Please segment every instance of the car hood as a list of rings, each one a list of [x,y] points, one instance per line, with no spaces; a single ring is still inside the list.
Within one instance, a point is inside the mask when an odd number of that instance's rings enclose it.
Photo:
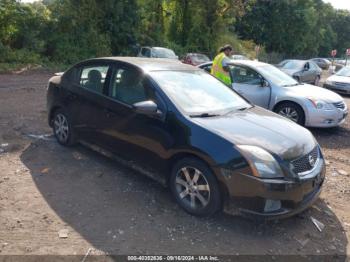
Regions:
[[[272,153],[279,155],[282,159],[287,160],[295,159],[308,153],[315,147],[316,142],[312,134],[306,129],[283,117],[259,107],[254,107],[244,111],[237,111],[223,116],[204,118],[193,118],[192,120],[206,129],[219,135],[236,145],[249,145],[258,146]]]
[[[343,101],[342,97],[336,93],[327,89],[320,87],[308,84],[302,84],[296,86],[286,87],[284,87],[288,89],[288,95],[291,96],[310,98],[330,103],[336,103],[342,101]]]
[[[330,81],[334,81],[337,82],[350,84],[350,77],[341,76],[335,75],[333,75],[326,80]]]
[[[296,73],[301,71],[298,69],[288,69],[280,68],[280,70],[291,76]]]

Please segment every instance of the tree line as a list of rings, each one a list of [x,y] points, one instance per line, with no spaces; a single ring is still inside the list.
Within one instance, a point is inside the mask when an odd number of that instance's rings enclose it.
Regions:
[[[346,48],[350,48],[350,12],[336,9],[320,0],[103,0],[44,0],[31,3],[22,3],[17,0],[0,0],[0,63],[43,63],[48,62],[70,64],[91,57],[117,55],[135,55],[141,45],[172,47],[179,56],[189,52],[202,52],[212,57],[223,44],[230,43],[236,52],[253,57],[255,44],[262,46],[262,57],[275,54],[280,57],[304,57],[317,56],[328,57],[331,49],[338,49],[338,53],[344,53]]]

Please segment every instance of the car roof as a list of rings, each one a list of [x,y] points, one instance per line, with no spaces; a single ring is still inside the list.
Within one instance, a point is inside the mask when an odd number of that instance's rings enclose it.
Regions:
[[[173,50],[165,47],[158,47],[154,46],[156,47],[151,47],[151,48],[156,49],[160,49]]]
[[[230,60],[226,63],[231,64],[242,65],[255,67],[258,66],[269,65],[266,63],[257,61],[249,60],[242,60],[236,59],[238,60],[231,59],[233,60]],[[197,66],[198,67],[202,67],[208,65],[210,65],[214,62],[212,61],[208,62],[206,62]]]
[[[187,53],[187,55],[207,55],[202,53],[197,53],[191,52],[192,53]]]
[[[310,58],[310,60],[296,59],[287,59],[290,61],[295,61],[306,62],[311,60]]]
[[[267,63],[251,60],[242,60],[236,59],[238,60],[231,60],[227,63],[232,64],[238,64],[248,66],[255,67],[260,66],[267,65]]]
[[[106,61],[106,60],[110,61],[123,62],[137,67],[143,71],[164,71],[175,70],[188,71],[199,70],[199,69],[191,65],[183,64],[181,61],[172,59],[158,58],[152,58],[132,57],[104,57],[100,58],[96,58],[84,61],[86,62],[91,61]]]

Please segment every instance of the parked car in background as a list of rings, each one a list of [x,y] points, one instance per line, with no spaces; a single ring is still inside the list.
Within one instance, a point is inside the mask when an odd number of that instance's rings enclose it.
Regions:
[[[295,79],[299,82],[306,83],[311,83],[315,85],[318,85],[321,78],[322,70],[322,69],[317,66],[314,62],[307,60],[289,60],[280,67],[280,71],[281,70]]]
[[[58,142],[63,145],[72,145],[77,141],[86,141],[123,160],[125,164],[132,163],[132,167],[168,185],[177,203],[190,214],[201,216],[210,215],[224,208],[227,212],[238,213],[266,218],[279,218],[293,215],[302,211],[314,203],[320,194],[325,175],[325,162],[320,147],[311,133],[304,128],[278,115],[251,104],[214,77],[195,67],[168,60],[136,58],[122,58],[115,57],[88,60],[73,66],[61,76],[55,76],[50,79],[47,92],[48,120]]]
[[[346,66],[348,67],[344,67],[337,72],[326,80],[323,86],[325,88],[331,89],[339,93],[348,94],[350,94],[350,66]]]
[[[337,59],[329,58],[329,59],[331,62],[330,69],[329,67],[329,72],[333,74],[336,72],[337,72],[342,69],[345,65],[345,61],[340,60],[342,59]]]
[[[284,63],[285,64],[291,60],[292,59],[288,59],[284,60],[279,63],[275,65],[276,67],[281,68],[283,65],[284,67]]]
[[[331,64],[331,61],[327,60],[329,59],[323,58],[313,58],[309,60],[312,61],[317,64],[320,68],[324,70],[328,70]]]
[[[345,66],[347,65],[347,60],[346,59],[338,58],[333,61],[337,64],[339,64]]]
[[[182,60],[183,63],[188,64],[195,66],[196,66],[203,63],[210,61],[209,57],[203,54],[197,53],[187,53]]]
[[[176,59],[177,61],[178,57],[173,50],[167,48],[161,47],[141,47],[141,48],[137,56],[140,57],[155,58],[159,58]]]
[[[342,97],[335,93],[320,87],[300,83],[274,66],[265,63],[253,61],[237,61],[231,60],[230,65],[230,72],[232,83],[232,88],[254,104],[270,110],[282,115],[299,124],[312,127],[332,127],[340,125],[344,122],[348,112],[347,106]],[[198,66],[208,71],[211,69],[212,62]]]
[[[251,60],[249,58],[243,55],[231,55],[230,59],[235,60]]]

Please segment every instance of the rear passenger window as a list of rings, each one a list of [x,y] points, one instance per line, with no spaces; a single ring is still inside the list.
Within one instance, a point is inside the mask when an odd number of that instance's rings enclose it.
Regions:
[[[317,68],[314,63],[310,62],[309,64],[310,66],[311,71],[312,70],[316,70]]]
[[[81,72],[80,80],[80,84],[82,87],[97,93],[103,93],[103,87],[106,79],[109,66],[87,66],[89,67],[84,67]]]

